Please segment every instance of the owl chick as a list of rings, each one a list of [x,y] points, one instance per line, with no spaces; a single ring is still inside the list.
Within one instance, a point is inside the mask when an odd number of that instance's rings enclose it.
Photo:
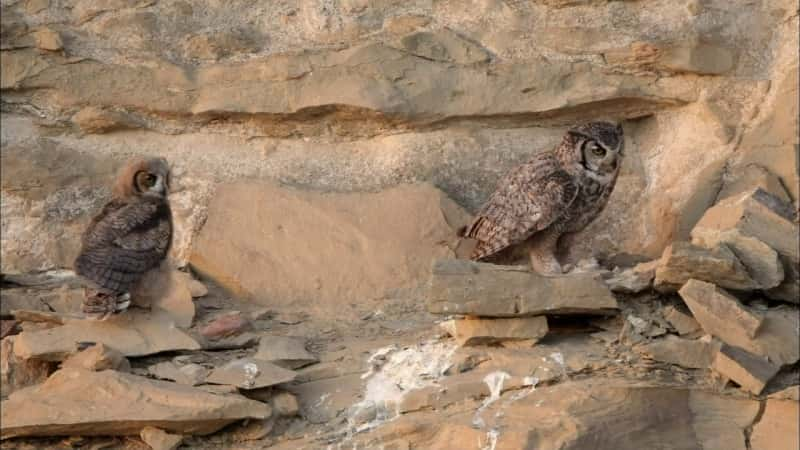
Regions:
[[[570,129],[555,149],[535,155],[531,160],[510,172],[499,183],[497,188],[469,226],[462,228],[461,235],[478,241],[470,258],[477,261],[491,256],[510,246],[525,242],[529,245],[530,261],[533,270],[544,275],[562,274],[562,268],[555,255],[559,237],[564,234],[582,230],[598,216],[605,206],[615,185],[622,159],[624,143],[622,126],[604,122],[593,122]]]
[[[88,318],[104,320],[112,314],[124,311],[130,305],[130,292],[146,272],[157,267],[164,259],[171,244],[172,232],[171,212],[167,198],[169,187],[169,168],[166,160],[162,158],[132,161],[120,171],[113,188],[113,197],[92,220],[82,237],[82,249],[75,262],[75,270],[87,283],[82,309]]]

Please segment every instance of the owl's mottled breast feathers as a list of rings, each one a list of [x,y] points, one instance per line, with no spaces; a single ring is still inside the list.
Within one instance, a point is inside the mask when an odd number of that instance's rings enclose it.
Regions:
[[[461,236],[478,240],[470,259],[478,260],[491,256],[510,246],[527,240],[535,235],[540,236],[548,235],[546,239],[539,239],[538,247],[553,247],[561,233],[578,231],[590,223],[603,209],[616,182],[622,146],[622,127],[605,122],[593,122],[569,129],[558,146],[551,150],[537,154],[531,160],[515,169],[501,179],[495,191],[476,215],[474,221],[462,231]]]
[[[478,213],[474,222],[464,233],[465,237],[476,239],[478,243],[471,258],[477,260],[496,253],[509,246],[525,240],[533,234],[546,228],[563,215],[576,198],[579,190],[578,186],[567,172],[561,169],[552,154],[543,153],[518,168],[501,181],[497,189]]]
[[[111,298],[128,293],[147,271],[157,267],[166,256],[171,244],[172,234],[171,212],[167,198],[169,167],[163,158],[134,160],[122,168],[114,184],[113,197],[91,221],[82,237],[82,249],[75,263],[76,272],[90,283],[91,288]]]

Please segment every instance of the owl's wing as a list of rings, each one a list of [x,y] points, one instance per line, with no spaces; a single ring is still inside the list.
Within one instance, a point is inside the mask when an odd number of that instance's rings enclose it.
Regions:
[[[105,208],[91,224],[84,237],[84,246],[75,263],[76,271],[102,288],[116,292],[127,292],[141,277],[145,272],[157,266],[165,256],[169,247],[172,233],[170,211],[166,202],[150,201],[136,201]]]
[[[565,213],[577,196],[578,187],[567,173],[562,170],[556,170],[537,174],[523,166],[508,177],[491,197],[478,214],[470,227],[466,230],[465,237],[476,239],[478,243],[471,256],[472,260],[478,260],[494,254],[511,245],[524,241],[535,233],[546,228]]]
[[[156,216],[160,207],[160,202],[140,200],[129,202],[114,199],[108,203],[98,215],[94,217],[83,236],[84,247],[91,247],[109,244],[118,239],[123,238],[136,228],[144,226]]]

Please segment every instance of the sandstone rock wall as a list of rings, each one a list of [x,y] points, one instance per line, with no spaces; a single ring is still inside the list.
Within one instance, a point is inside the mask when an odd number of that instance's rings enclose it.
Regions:
[[[182,264],[188,260],[193,239],[206,220],[209,203],[219,182],[270,181],[323,192],[373,192],[412,182],[433,182],[468,211],[475,211],[503,172],[537,152],[554,145],[571,122],[600,118],[624,120],[628,150],[618,187],[601,219],[573,238],[569,257],[627,255],[652,259],[674,238],[686,239],[694,223],[715,199],[723,181],[744,166],[757,162],[778,175],[796,203],[798,196],[797,143],[798,40],[796,3],[784,0],[744,1],[586,1],[423,0],[419,1],[309,0],[286,2],[111,0],[3,0],[0,45],[2,60],[2,273],[25,272],[72,266],[79,231],[110,194],[108,186],[115,170],[131,155],[155,154],[167,157],[175,167],[173,203],[177,227],[173,259]]]

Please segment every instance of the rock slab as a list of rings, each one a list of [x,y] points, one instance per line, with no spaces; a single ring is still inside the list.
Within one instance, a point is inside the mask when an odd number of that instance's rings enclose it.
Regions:
[[[729,197],[706,211],[700,220],[691,231],[692,241],[707,248],[723,243],[730,247],[763,289],[775,288],[784,280],[784,266],[788,266],[800,264],[800,232],[792,205],[781,198],[759,187],[751,191]]]
[[[442,327],[462,346],[484,345],[512,341],[528,341],[534,343],[546,335],[548,331],[547,317],[543,316],[533,317],[487,319],[485,318],[472,318],[456,320],[452,320],[442,323]]]
[[[244,358],[232,361],[221,367],[212,370],[210,374],[206,377],[206,382],[214,384],[230,385],[239,387],[245,389],[254,389],[266,387],[288,382],[294,380],[296,376],[295,372],[284,368],[266,361],[253,358]]]
[[[34,331],[24,331],[17,336],[19,345],[15,345],[15,353],[22,358],[38,358],[59,361],[75,351],[78,343],[85,342],[101,343],[125,356],[142,356],[166,351],[183,350],[198,350],[202,347],[192,338],[177,327],[171,315],[163,312],[152,312],[132,309],[103,321],[94,321],[74,319],[65,319],[65,325],[49,329]]]
[[[54,369],[54,363],[36,359],[24,359],[17,357],[14,353],[14,337],[8,337],[0,340],[0,396],[4,397],[19,389],[40,383],[46,380],[47,378]]]
[[[280,187],[274,185],[241,182],[219,186],[209,208],[208,219],[195,241],[190,262],[197,271],[237,294],[274,307],[282,305],[304,305],[329,311],[338,309],[342,298],[382,298],[404,289],[418,288],[427,277],[433,260],[451,255],[457,237],[450,223],[466,222],[466,213],[443,193],[429,184],[404,185],[375,193],[320,193]]]
[[[700,324],[692,316],[681,311],[673,306],[667,306],[662,312],[663,317],[675,328],[679,335],[684,335],[692,333],[700,329]]]
[[[638,349],[654,360],[678,365],[682,367],[704,369],[710,367],[720,346],[709,340],[703,340],[699,339],[693,340],[685,339],[670,335],[662,339],[659,339],[649,343],[641,345]]]
[[[762,316],[752,311],[743,305],[734,297],[711,283],[691,279],[680,289],[679,294],[690,308],[695,318],[703,327],[706,332],[724,339],[722,335],[742,334],[749,338],[755,337],[764,320]]]
[[[778,371],[780,367],[769,362],[765,358],[754,355],[740,348],[724,344],[717,353],[713,363],[712,368],[718,373],[737,383],[744,389],[755,395],[759,395],[769,381]]]
[[[115,370],[125,372],[130,371],[131,366],[128,360],[122,354],[115,350],[109,348],[101,343],[97,343],[83,350],[76,354],[70,356],[62,362],[62,368],[69,367],[94,371],[109,370]]]
[[[297,369],[312,364],[316,363],[320,360],[308,351],[305,346],[305,339],[297,337],[277,336],[262,336],[259,342],[259,348],[254,358],[269,362],[288,369]]]
[[[461,260],[439,260],[434,265],[428,304],[428,311],[434,314],[458,314],[491,317],[517,317],[550,314],[613,314],[618,308],[617,301],[600,278],[590,274],[579,274],[551,277],[545,277],[531,272],[527,267],[515,266],[504,266]]]
[[[4,439],[21,436],[104,435],[138,435],[141,429],[148,426],[156,427],[171,433],[208,435],[237,420],[246,418],[263,419],[270,417],[269,406],[243,397],[210,394],[202,390],[167,382],[150,380],[139,376],[112,371],[97,372],[71,368],[66,368],[55,373],[43,384],[14,392],[3,405],[0,438]]]
[[[703,305],[704,301],[709,300],[714,301],[714,296],[718,288],[708,283],[693,281],[694,285],[689,289],[689,282],[679,293],[695,315],[695,319],[699,322],[705,331],[726,343],[743,349],[754,354],[767,357],[772,362],[781,366],[794,363],[800,359],[800,349],[796,344],[800,336],[800,311],[795,307],[785,306],[770,308],[764,312],[764,320],[755,338],[750,338],[744,330],[734,325],[736,320],[736,307],[732,310],[719,309],[720,317]],[[721,297],[723,305],[728,304],[728,295]]]
[[[192,363],[180,366],[170,361],[166,361],[152,365],[148,367],[148,373],[160,379],[171,380],[183,385],[195,386],[204,382],[206,377],[210,371],[201,365]]]
[[[734,253],[724,245],[719,245],[711,250],[696,246],[688,242],[675,242],[665,249],[656,272],[654,285],[656,289],[662,292],[674,292],[690,279],[695,279],[712,282],[722,287],[737,290],[751,290],[759,287],[759,284],[752,279],[744,265],[740,262]]]

